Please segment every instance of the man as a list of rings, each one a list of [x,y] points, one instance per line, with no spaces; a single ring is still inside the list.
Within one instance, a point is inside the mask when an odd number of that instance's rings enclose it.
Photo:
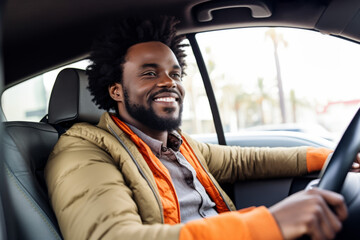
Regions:
[[[268,209],[264,207],[252,208],[236,211],[234,205],[216,182],[233,182],[240,179],[301,175],[321,168],[330,151],[305,147],[297,148],[250,148],[228,147],[199,143],[180,131],[182,105],[185,94],[181,81],[185,64],[181,42],[182,38],[177,36],[175,28],[176,22],[173,18],[160,18],[152,21],[126,20],[95,42],[91,56],[93,63],[88,69],[90,90],[98,106],[109,111],[114,110],[115,114],[105,113],[96,127],[86,123],[76,124],[61,137],[49,159],[45,175],[52,204],[65,239],[274,239],[295,239],[305,234],[309,235],[314,239],[332,239],[341,228],[341,222],[347,217],[347,210],[341,195],[327,191],[314,189],[296,194]]]

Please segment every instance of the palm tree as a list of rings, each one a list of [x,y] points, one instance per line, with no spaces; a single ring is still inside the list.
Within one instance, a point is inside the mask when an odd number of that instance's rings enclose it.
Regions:
[[[273,27],[265,33],[265,36],[270,38],[272,40],[274,47],[274,56],[276,68],[279,97],[280,108],[281,112],[282,122],[285,123],[287,122],[286,115],[286,110],[285,105],[283,88],[282,81],[280,64],[279,60],[278,49],[279,44],[282,43],[286,48],[287,44],[287,43],[284,39],[282,34],[278,34]]]
[[[292,111],[293,121],[295,123],[297,122],[296,111],[296,105],[297,101],[295,93],[296,92],[292,89],[290,92],[290,98]]]
[[[264,86],[264,78],[260,77],[258,77],[257,82],[257,86],[259,91],[258,94],[256,101],[259,105],[260,117],[261,124],[265,124],[265,120],[264,105],[264,101],[274,102],[270,95],[266,90]]]

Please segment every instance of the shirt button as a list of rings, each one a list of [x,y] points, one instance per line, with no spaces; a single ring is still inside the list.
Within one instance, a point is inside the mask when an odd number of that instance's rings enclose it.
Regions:
[[[187,184],[191,186],[193,183],[193,178],[191,177],[185,177],[185,180]]]

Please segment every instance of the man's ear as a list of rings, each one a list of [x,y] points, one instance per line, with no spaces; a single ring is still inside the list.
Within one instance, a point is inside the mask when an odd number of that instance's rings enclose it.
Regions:
[[[123,100],[123,94],[122,85],[119,83],[114,83],[114,84],[108,87],[109,94],[112,99],[118,102],[124,101]]]

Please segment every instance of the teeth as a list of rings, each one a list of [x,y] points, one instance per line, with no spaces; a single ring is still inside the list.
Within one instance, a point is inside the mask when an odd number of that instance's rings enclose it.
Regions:
[[[163,102],[174,102],[177,100],[173,97],[164,97],[162,98],[157,98],[153,101],[160,102],[160,101]]]

